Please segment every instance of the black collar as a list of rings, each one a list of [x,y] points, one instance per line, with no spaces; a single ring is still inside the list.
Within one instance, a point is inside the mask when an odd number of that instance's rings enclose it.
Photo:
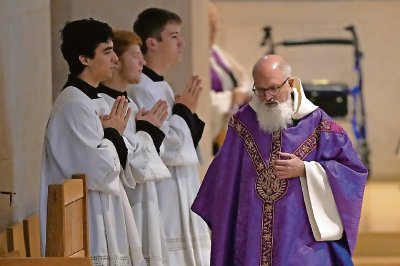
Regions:
[[[94,87],[90,85],[86,82],[82,80],[77,77],[70,74],[66,83],[63,88],[64,89],[69,86],[71,86],[75,87],[80,90],[84,93],[91,99],[96,99],[100,97],[96,94],[98,93],[97,88]]]
[[[157,82],[164,81],[164,77],[159,75],[151,69],[146,66],[143,66],[143,68],[142,73],[149,77],[153,82]]]
[[[127,98],[129,103],[130,102],[128,97],[127,95],[127,91],[118,91],[108,87],[103,84],[100,83],[99,87],[98,88],[98,93],[102,93],[107,95],[115,99],[119,96],[125,96],[126,100]]]

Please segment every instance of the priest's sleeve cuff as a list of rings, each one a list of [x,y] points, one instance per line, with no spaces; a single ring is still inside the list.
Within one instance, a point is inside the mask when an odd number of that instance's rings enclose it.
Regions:
[[[158,154],[160,153],[160,147],[165,137],[165,134],[158,128],[149,122],[144,120],[137,120],[136,123],[136,131],[143,131],[149,134],[153,141],[153,142]]]
[[[106,138],[110,140],[114,145],[118,154],[121,165],[124,170],[126,165],[127,159],[127,155],[128,151],[125,143],[122,136],[119,133],[115,128],[108,128],[104,129],[104,138]]]
[[[343,227],[336,203],[334,199],[327,175],[323,167],[318,162],[312,161],[310,162],[304,162],[306,171],[306,177],[300,177],[301,184],[304,200],[312,231],[314,236],[317,241],[332,241],[340,239],[342,237]]]

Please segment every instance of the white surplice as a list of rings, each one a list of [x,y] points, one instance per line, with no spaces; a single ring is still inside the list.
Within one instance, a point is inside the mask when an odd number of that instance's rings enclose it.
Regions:
[[[140,244],[140,240],[129,202],[120,178],[120,172],[128,182],[134,182],[130,175],[122,170],[117,152],[112,142],[104,137],[104,132],[99,116],[98,108],[105,100],[101,98],[92,99],[76,87],[68,86],[60,93],[55,102],[47,125],[44,143],[40,193],[40,212],[42,247],[42,253],[45,253],[47,205],[47,189],[49,184],[61,184],[74,173],[85,173],[87,177],[88,199],[88,218],[90,255],[93,265],[145,265]]]
[[[168,253],[161,221],[155,182],[166,178],[170,178],[171,175],[159,156],[150,135],[144,131],[136,131],[136,123],[135,118],[138,111],[137,105],[130,99],[129,106],[132,111],[131,117],[124,132],[124,137],[128,152],[127,164],[137,184],[135,187],[125,183],[124,186],[131,205],[134,217],[141,237],[143,254],[148,266],[159,266],[168,265]],[[101,108],[101,113],[108,113],[104,110],[113,105],[115,99],[105,93],[100,94],[109,105],[105,108]]]
[[[201,219],[201,218],[191,211],[190,207],[198,191],[200,184],[198,173],[198,158],[189,127],[183,118],[177,115],[172,115],[172,107],[175,101],[173,91],[167,82],[163,81],[159,81],[155,82],[143,73],[140,83],[131,87],[128,91],[129,96],[135,101],[139,108],[144,107],[149,110],[159,99],[163,99],[167,101],[169,106],[168,117],[161,128],[166,136],[160,148],[160,155],[163,161],[170,171],[172,178],[163,180],[156,183],[156,187],[158,196],[160,211],[169,253],[169,262],[171,266],[209,265],[210,261],[210,237],[207,225]]]

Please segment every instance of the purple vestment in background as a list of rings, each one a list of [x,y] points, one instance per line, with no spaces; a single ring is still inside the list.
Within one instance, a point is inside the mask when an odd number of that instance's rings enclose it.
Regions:
[[[355,246],[367,173],[344,130],[319,108],[297,121],[289,128],[273,134],[266,133],[259,128],[256,113],[248,104],[232,117],[225,142],[211,164],[192,208],[198,214],[207,222],[212,232],[211,266],[300,265],[352,265],[351,256]],[[270,163],[279,151],[295,154],[305,161],[315,161],[321,164],[326,172],[344,229],[343,236],[340,240],[318,242],[314,239],[306,210],[299,178],[280,180],[275,177]]]
[[[232,82],[232,87],[230,88],[224,88],[219,76],[216,71],[213,67],[213,65],[210,66],[211,87],[213,91],[218,92],[222,92],[227,89],[232,90],[238,86],[238,82],[234,74],[230,68],[224,63],[221,57],[221,56],[215,48],[212,48],[211,54],[212,58],[214,58],[215,62],[225,73],[225,75],[229,76]]]

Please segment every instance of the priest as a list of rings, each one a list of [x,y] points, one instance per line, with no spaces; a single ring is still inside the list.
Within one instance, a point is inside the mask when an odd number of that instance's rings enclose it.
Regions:
[[[257,61],[252,72],[254,83],[253,89],[254,95],[251,102],[240,110],[231,118],[226,140],[211,164],[192,208],[197,213],[206,221],[212,232],[212,244],[211,265],[352,265],[351,257],[355,246],[367,171],[361,162],[348,136],[341,126],[319,108],[306,99],[299,79],[291,76],[291,66],[279,55],[267,55]]]

